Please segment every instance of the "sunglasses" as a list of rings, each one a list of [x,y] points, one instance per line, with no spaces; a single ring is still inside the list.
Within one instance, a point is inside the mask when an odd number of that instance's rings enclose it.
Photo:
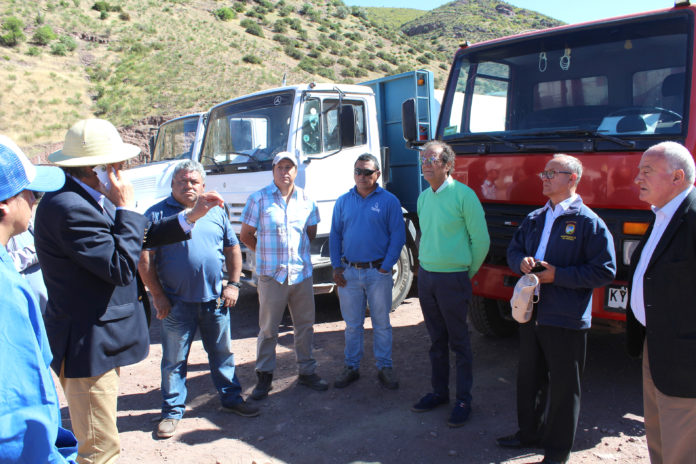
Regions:
[[[419,162],[421,166],[426,166],[433,165],[442,160],[436,157],[419,157]]]
[[[572,172],[564,171],[547,170],[542,172],[538,174],[541,179],[552,179],[558,174],[566,174],[570,175],[574,174]]]
[[[362,169],[360,168],[354,168],[354,174],[358,176],[365,176],[367,177],[372,175],[379,170]]]

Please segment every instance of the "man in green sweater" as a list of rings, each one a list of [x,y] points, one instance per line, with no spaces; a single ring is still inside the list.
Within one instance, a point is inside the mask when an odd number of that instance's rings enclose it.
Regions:
[[[449,402],[449,349],[456,354],[456,400],[447,424],[451,427],[463,426],[471,413],[472,363],[472,355],[467,323],[467,314],[469,302],[472,296],[471,278],[476,274],[487,254],[490,242],[482,206],[473,190],[452,178],[449,174],[454,170],[455,155],[450,146],[440,141],[431,141],[424,146],[420,158],[423,176],[431,187],[422,192],[418,200],[418,213],[422,235],[419,247],[418,294],[426,326],[431,339],[430,357],[432,370],[431,380],[433,391],[425,395],[411,408],[415,412],[424,412]]]

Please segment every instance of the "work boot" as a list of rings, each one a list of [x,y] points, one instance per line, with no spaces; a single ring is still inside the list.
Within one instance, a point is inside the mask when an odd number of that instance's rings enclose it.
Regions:
[[[173,436],[177,427],[179,420],[174,418],[163,418],[159,423],[157,429],[157,437],[161,439],[165,439],[169,438]]]
[[[323,391],[327,390],[329,386],[327,382],[319,377],[316,373],[311,374],[299,374],[298,381],[299,385],[305,386],[317,391]]]
[[[234,413],[243,417],[257,417],[260,413],[259,408],[251,405],[243,400],[239,402],[235,403],[223,403],[221,408],[225,411]]]
[[[385,388],[393,390],[398,389],[399,383],[393,371],[392,367],[385,367],[380,369],[378,373],[378,378],[380,382]]]
[[[265,398],[272,389],[272,385],[273,373],[271,372],[256,371],[258,381],[250,396],[253,400],[260,400]]]
[[[353,382],[359,379],[360,375],[358,369],[349,366],[345,366],[343,370],[334,383],[334,388],[344,388]]]

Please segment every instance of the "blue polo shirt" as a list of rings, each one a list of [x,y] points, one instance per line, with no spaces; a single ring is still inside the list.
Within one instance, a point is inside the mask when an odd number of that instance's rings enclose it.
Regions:
[[[405,241],[405,226],[399,200],[391,193],[378,186],[376,190],[364,198],[357,192],[357,187],[353,188],[337,200],[334,207],[330,235],[330,247],[331,263],[334,268],[342,267],[341,258],[345,257],[348,262],[370,262],[383,259],[382,268],[386,270],[391,268],[397,261]]]
[[[210,301],[219,297],[222,290],[222,280],[224,259],[223,248],[234,246],[239,243],[228,218],[223,208],[214,208],[196,222],[189,240],[154,248],[155,254],[156,271],[165,293],[170,297],[183,301],[193,303]],[[171,196],[149,208],[145,214],[152,222],[178,213],[185,208]]]

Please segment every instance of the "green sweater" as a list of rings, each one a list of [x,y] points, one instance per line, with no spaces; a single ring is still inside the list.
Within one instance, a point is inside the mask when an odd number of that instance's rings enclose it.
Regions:
[[[432,188],[428,188],[419,195],[417,207],[421,232],[419,251],[420,264],[427,272],[453,272],[468,271],[470,278],[474,276],[482,264],[488,251],[490,243],[484,212],[480,202],[472,189],[465,185],[448,177],[439,193],[435,193]]]

